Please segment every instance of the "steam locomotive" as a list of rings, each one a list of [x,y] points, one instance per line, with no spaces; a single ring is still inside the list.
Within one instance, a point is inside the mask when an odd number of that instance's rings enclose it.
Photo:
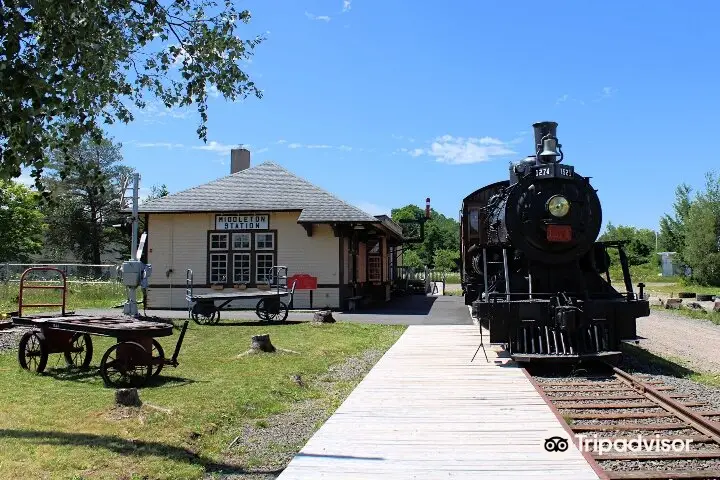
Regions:
[[[602,221],[601,203],[588,178],[578,174],[573,166],[561,163],[564,157],[562,145],[558,143],[556,122],[533,123],[536,154],[510,164],[509,179],[484,186],[466,197],[461,207],[461,282],[466,305],[470,305],[473,316],[489,329],[490,343],[503,344],[516,362],[553,361],[577,362],[594,359],[615,363],[621,356],[620,341],[636,339],[636,318],[649,315],[649,305],[643,294],[643,283],[638,284],[639,294],[634,293],[623,241],[597,241]],[[616,248],[623,275],[623,285],[615,287],[610,280],[611,250]]]

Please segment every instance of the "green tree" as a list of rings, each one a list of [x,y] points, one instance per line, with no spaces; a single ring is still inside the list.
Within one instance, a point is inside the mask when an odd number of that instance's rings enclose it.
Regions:
[[[0,241],[0,262],[16,261],[23,262],[28,261],[31,255],[37,254],[41,251],[45,226],[42,213],[38,210],[39,198],[38,194],[21,184],[10,181],[0,180],[0,232],[2,232],[2,241]]]
[[[59,258],[69,251],[85,263],[100,264],[103,253],[130,253],[124,251],[123,232],[112,225],[122,224],[127,214],[121,212],[123,195],[132,175],[132,169],[121,164],[120,145],[104,140],[98,144],[88,138],[79,146],[70,150],[67,156],[61,152],[52,152],[49,164],[50,175],[44,180],[52,200],[45,208],[50,227],[47,238],[52,256]]]
[[[666,214],[660,220],[659,244],[660,250],[676,252],[676,258],[679,262],[683,260],[683,252],[685,244],[686,224],[690,209],[691,201],[690,195],[692,190],[691,187],[685,184],[681,184],[676,188],[675,197],[675,201],[673,205],[674,214],[671,216]]]
[[[241,62],[250,59],[255,48],[265,39],[261,36],[242,35],[238,30],[239,24],[250,22],[248,10],[238,11],[230,0],[178,0],[162,2],[158,0],[7,0],[0,3],[0,38],[2,42],[0,63],[0,179],[20,176],[22,166],[31,167],[38,189],[44,188],[40,178],[48,150],[65,153],[80,145],[85,135],[91,135],[97,143],[103,137],[102,124],[134,121],[133,108],[144,109],[149,98],[169,108],[195,104],[200,118],[197,135],[206,142],[208,111],[208,92],[212,87],[229,100],[263,95],[240,66]]]
[[[403,253],[403,259],[402,257],[403,266],[417,268],[415,269],[425,267],[422,260],[416,251],[410,250],[405,250]]]
[[[639,229],[635,227],[622,225],[616,226],[609,222],[604,233],[599,238],[600,241],[620,240],[629,240],[629,244],[625,248],[629,265],[640,265],[654,262],[658,262],[655,253],[655,231],[648,229]],[[618,259],[617,254],[613,248],[610,252],[614,264]]]
[[[431,209],[430,218],[424,225],[425,237],[422,243],[406,245],[407,251],[414,251],[419,257],[422,265],[433,265],[436,251],[445,249],[460,252],[459,225],[457,221]],[[425,214],[424,210],[415,205],[409,205],[391,210],[391,218],[403,226],[404,236],[417,239],[420,235],[419,224],[401,224],[402,220],[418,220],[424,218]]]
[[[441,249],[436,251],[433,259],[434,269],[444,274],[458,269],[458,262],[460,258],[460,254],[458,250]]]
[[[720,285],[720,178],[713,173],[707,173],[705,190],[698,193],[697,197],[691,201],[685,221],[683,256],[684,261],[692,268],[692,279],[702,284],[713,285]]]

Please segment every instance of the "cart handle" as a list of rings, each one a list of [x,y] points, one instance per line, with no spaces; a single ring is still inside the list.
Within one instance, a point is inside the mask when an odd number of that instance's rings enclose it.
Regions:
[[[177,358],[184,339],[185,334],[188,327],[189,321],[185,320],[177,343],[170,363],[174,366],[178,366]]]
[[[18,301],[18,316],[22,318],[22,311],[24,307],[34,308],[41,307],[61,307],[61,310],[63,317],[66,313],[66,304],[67,282],[66,274],[60,269],[52,267],[30,267],[24,271],[21,277],[20,282]],[[49,303],[29,304],[23,303],[24,291],[26,289],[49,289],[62,290],[62,303]],[[26,275],[33,271],[53,271],[60,274],[62,281],[62,285],[26,285]]]

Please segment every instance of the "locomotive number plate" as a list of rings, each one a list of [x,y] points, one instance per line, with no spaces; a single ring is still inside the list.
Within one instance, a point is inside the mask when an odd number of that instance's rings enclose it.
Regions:
[[[535,172],[536,178],[574,178],[574,168],[573,166],[557,164],[549,164],[537,167],[536,166]]]
[[[570,242],[572,239],[572,229],[570,225],[551,225],[553,224],[547,226],[547,230],[546,235],[547,240],[551,242]]]

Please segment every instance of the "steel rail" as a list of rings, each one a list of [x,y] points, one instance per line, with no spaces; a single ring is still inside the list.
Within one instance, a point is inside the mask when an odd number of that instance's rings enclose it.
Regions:
[[[714,441],[720,444],[720,424],[711,420],[699,413],[693,411],[683,405],[674,399],[669,397],[653,386],[638,379],[626,372],[612,365],[613,372],[629,386],[650,400],[656,403],[664,409],[689,424],[694,428],[710,438]]]

